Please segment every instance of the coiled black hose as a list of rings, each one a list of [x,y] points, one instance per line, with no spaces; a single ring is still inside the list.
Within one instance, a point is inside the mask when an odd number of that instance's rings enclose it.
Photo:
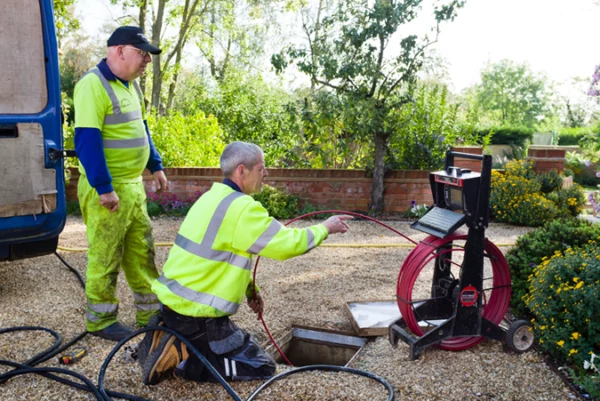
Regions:
[[[36,368],[35,365],[46,361],[70,347],[85,337],[89,333],[83,332],[61,347],[62,336],[55,331],[47,328],[28,326],[15,327],[0,329],[0,335],[18,331],[45,331],[55,337],[55,342],[51,347],[23,363],[4,360],[0,360],[0,364],[16,368],[0,375],[0,384],[16,376],[34,373],[66,385],[85,391],[90,392],[100,401],[112,401],[113,397],[133,401],[151,401],[147,399],[129,394],[105,390],[104,385],[104,380],[108,366],[116,353],[131,339],[143,333],[157,330],[166,332],[174,336],[187,346],[189,352],[194,354],[198,358],[225,389],[234,401],[244,401],[233,389],[229,384],[195,347],[184,337],[172,329],[162,326],[145,327],[134,332],[118,342],[108,355],[100,369],[97,387],[85,376],[67,369],[48,367]],[[388,390],[388,401],[394,401],[395,397],[393,387],[382,378],[372,373],[356,369],[331,365],[311,365],[287,371],[273,377],[256,389],[246,401],[253,401],[258,394],[276,381],[296,373],[316,370],[345,372],[360,375],[377,381]],[[71,266],[55,251],[56,255],[76,276],[85,289],[85,282],[81,274]],[[74,377],[81,380],[84,385],[56,375],[62,374]]]

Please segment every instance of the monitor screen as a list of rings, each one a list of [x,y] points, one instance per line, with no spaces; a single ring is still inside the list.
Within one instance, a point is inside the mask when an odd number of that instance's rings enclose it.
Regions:
[[[445,185],[444,191],[446,200],[446,204],[453,210],[464,210],[463,199],[463,191],[461,187],[457,187],[448,185]]]

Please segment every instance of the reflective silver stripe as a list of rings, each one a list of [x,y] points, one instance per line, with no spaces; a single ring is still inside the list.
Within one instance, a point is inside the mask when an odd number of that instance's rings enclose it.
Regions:
[[[315,248],[314,235],[312,231],[310,228],[306,228],[308,239],[308,241],[307,252]]]
[[[126,113],[118,114],[106,115],[104,119],[104,125],[113,125],[120,124],[142,119],[142,114],[141,110],[135,110]]]
[[[229,206],[233,203],[234,200],[245,195],[237,191],[230,194],[223,199],[217,207],[210,221],[201,243],[199,244],[178,233],[174,243],[189,252],[206,259],[219,262],[225,262],[243,269],[250,270],[251,264],[248,258],[228,251],[220,251],[212,249],[212,247]]]
[[[225,374],[226,377],[229,377],[230,375],[229,359],[228,358],[224,358]]]
[[[151,304],[135,304],[136,309],[138,310],[145,311],[158,310],[160,309],[160,305],[157,301],[157,303]]]
[[[136,293],[134,291],[133,296],[135,302],[148,304],[153,303],[157,303],[158,301],[158,297],[153,293],[144,294]]]
[[[158,279],[158,281],[168,287],[170,291],[179,296],[192,302],[210,306],[226,313],[233,314],[237,312],[239,305],[216,296],[204,293],[197,292],[181,285],[177,281],[166,278],[163,274]]]
[[[100,318],[93,314],[89,311],[86,311],[86,316],[87,320],[93,323],[94,323],[100,320]]]
[[[89,310],[96,313],[117,314],[118,308],[118,304],[92,304],[88,303],[87,306]]]
[[[229,207],[235,199],[244,195],[243,193],[235,191],[224,198],[217,207],[210,221],[201,244],[205,245],[212,246],[224,219],[226,213]]]
[[[177,234],[175,244],[187,251],[195,255],[212,261],[221,262],[226,262],[232,265],[249,271],[251,267],[248,258],[228,251],[220,251],[212,249],[209,245],[205,245],[204,241],[200,244],[197,243],[187,238],[180,234]]]
[[[137,81],[133,81],[133,85],[137,93],[141,104],[143,101],[143,94],[139,85]]]
[[[265,231],[255,242],[247,251],[248,252],[253,254],[257,254],[264,249],[277,233],[281,230],[282,226],[277,220],[273,220],[269,226]]]
[[[236,362],[235,360],[231,360],[232,366],[232,377],[236,377],[237,375],[237,371]]]
[[[96,75],[100,80],[108,95],[112,103],[113,109],[113,114],[116,115],[121,114],[121,110],[120,103],[114,90],[108,81],[96,66],[87,72],[92,73]]]
[[[117,140],[117,139],[108,140],[110,139],[103,139],[103,144],[104,148],[119,148],[123,149],[144,147],[148,144],[148,140],[147,136],[138,138]]]

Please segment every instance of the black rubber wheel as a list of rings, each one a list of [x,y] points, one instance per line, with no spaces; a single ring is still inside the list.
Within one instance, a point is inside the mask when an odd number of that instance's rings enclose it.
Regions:
[[[522,320],[518,320],[511,323],[506,334],[506,345],[512,350],[518,353],[523,353],[529,351],[534,344],[533,326],[528,321]]]

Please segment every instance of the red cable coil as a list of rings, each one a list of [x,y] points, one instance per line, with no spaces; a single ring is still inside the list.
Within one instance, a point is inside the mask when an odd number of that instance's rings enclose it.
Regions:
[[[454,249],[437,252],[440,247],[450,244],[454,241],[467,239],[467,235],[455,233],[443,239],[431,236],[422,241],[406,258],[400,270],[397,285],[397,302],[402,316],[408,327],[415,335],[420,336],[424,334],[416,319],[412,305],[412,292],[416,281],[421,271],[430,260],[441,254],[459,250]],[[485,244],[485,250],[490,257],[493,274],[493,283],[491,295],[484,306],[482,316],[495,324],[499,324],[505,316],[509,305],[511,293],[511,283],[510,272],[507,262],[499,248],[486,239]],[[481,336],[471,336],[469,337],[457,337],[444,340],[439,345],[440,349],[455,351],[463,350],[475,346],[485,339]]]

